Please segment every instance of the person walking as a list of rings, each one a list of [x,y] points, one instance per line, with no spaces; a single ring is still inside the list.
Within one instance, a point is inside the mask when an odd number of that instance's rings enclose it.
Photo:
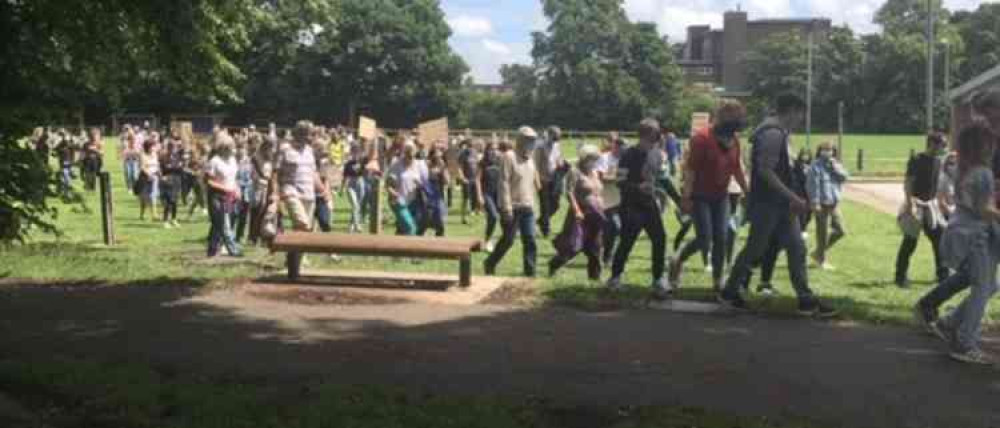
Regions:
[[[292,140],[279,148],[271,185],[278,190],[273,197],[279,197],[284,207],[284,212],[292,221],[294,231],[312,231],[317,189],[322,185],[318,174],[316,158],[311,144],[312,128],[312,123],[307,121],[299,121],[292,132]]]
[[[179,227],[177,220],[177,209],[181,191],[183,176],[183,162],[180,137],[175,135],[167,140],[164,150],[161,153],[159,160],[162,172],[161,191],[161,200],[163,208],[163,223],[165,228]]]
[[[712,285],[715,292],[721,290],[725,265],[725,257],[728,238],[730,213],[729,198],[729,183],[734,178],[744,193],[748,187],[741,163],[741,146],[737,133],[746,127],[746,110],[740,103],[729,102],[718,108],[715,124],[696,133],[689,144],[689,155],[684,174],[687,179],[684,186],[682,208],[684,212],[692,214],[697,238],[686,245],[670,267],[670,282],[678,286],[684,262],[698,251],[711,252],[711,260],[713,281]]]
[[[588,261],[587,268],[588,278],[593,281],[600,280],[602,264],[602,236],[606,223],[604,204],[602,200],[602,178],[596,167],[601,155],[595,146],[583,146],[578,153],[579,159],[576,169],[572,170],[567,180],[567,196],[569,207],[562,230],[553,241],[557,253],[549,262],[549,277],[554,276],[557,271],[582,251],[587,257]]]
[[[617,132],[610,132],[605,142],[605,151],[600,155],[595,168],[601,179],[602,189],[601,198],[605,209],[604,216],[606,223],[602,235],[603,239],[602,246],[602,261],[604,266],[611,266],[618,238],[622,227],[620,212],[621,197],[617,182],[618,167],[624,143]]]
[[[996,136],[985,126],[976,124],[966,128],[960,133],[958,143],[959,159],[956,195],[957,209],[941,239],[941,252],[944,265],[956,270],[957,281],[972,288],[969,294],[951,313],[931,324],[934,331],[946,342],[951,357],[959,361],[977,364],[993,364],[996,360],[979,347],[982,320],[990,299],[997,290],[996,278],[1000,237],[996,234],[1000,213],[994,202],[994,177],[990,165],[994,153]]]
[[[622,221],[621,241],[615,253],[611,275],[606,284],[609,289],[618,291],[621,287],[621,278],[629,257],[640,232],[645,231],[652,245],[651,269],[653,278],[652,287],[657,297],[666,298],[673,290],[664,274],[666,235],[656,194],[657,181],[666,161],[666,155],[659,146],[661,138],[659,122],[648,118],[641,121],[639,125],[639,143],[625,150],[618,165],[618,184],[621,194],[620,214]]]
[[[86,142],[83,148],[83,153],[81,161],[81,167],[85,190],[93,192],[96,188],[97,175],[101,172],[103,165],[103,146],[101,132],[98,128],[91,128],[88,133]]]
[[[908,288],[910,284],[908,277],[910,260],[917,247],[921,229],[930,241],[934,256],[937,281],[941,282],[949,276],[948,268],[942,265],[939,248],[940,238],[944,228],[944,220],[936,202],[939,173],[941,165],[940,157],[944,155],[947,143],[943,135],[933,131],[927,136],[926,150],[910,160],[907,167],[904,186],[905,200],[900,217],[901,224],[909,223],[917,225],[913,230],[904,230],[904,236],[896,258],[895,283],[901,288]]]
[[[252,198],[250,212],[250,221],[248,241],[251,245],[256,245],[261,238],[265,214],[268,207],[269,181],[273,171],[274,163],[275,141],[270,138],[264,138],[252,157]]]
[[[790,278],[798,298],[798,312],[803,315],[831,317],[838,313],[835,309],[823,303],[810,289],[806,263],[806,246],[802,236],[797,213],[809,209],[808,202],[797,195],[792,189],[792,162],[789,158],[791,132],[804,121],[806,106],[804,101],[796,95],[787,94],[777,97],[775,113],[768,117],[754,132],[751,138],[751,183],[748,195],[750,232],[745,245],[735,261],[724,289],[719,294],[719,302],[731,308],[744,310],[750,308],[743,293],[748,286],[753,267],[758,266],[774,241],[786,251]]]
[[[480,161],[480,157],[479,152],[483,143],[481,140],[473,140],[465,139],[460,144],[460,151],[457,159],[459,164],[459,169],[460,175],[457,180],[461,183],[462,193],[461,218],[462,224],[468,224],[468,215],[476,216],[480,211],[481,201],[479,197],[478,169]]]
[[[230,135],[221,130],[215,134],[214,141],[215,154],[210,158],[205,175],[207,185],[210,208],[211,225],[207,251],[207,257],[212,258],[218,255],[220,247],[224,246],[231,257],[241,257],[242,253],[233,236],[233,216],[235,212],[237,202],[241,197],[237,180],[237,176],[239,167],[235,155],[235,142]]]
[[[561,149],[562,130],[558,127],[554,126],[548,128],[545,141],[534,151],[535,167],[541,183],[540,204],[540,211],[538,219],[539,230],[544,237],[549,237],[551,218],[560,209],[560,202],[564,188],[565,174],[568,169],[568,163],[564,160]]]
[[[424,235],[428,229],[433,229],[437,237],[445,237],[445,227],[448,211],[446,196],[446,189],[451,181],[446,162],[444,149],[440,146],[435,146],[429,151],[427,164],[428,178],[423,191],[425,198],[424,204],[425,212],[424,220],[421,224],[418,235]]]
[[[541,188],[535,160],[531,158],[538,135],[531,127],[520,127],[515,151],[504,153],[500,158],[500,175],[498,194],[498,208],[501,218],[502,236],[494,250],[484,262],[485,275],[494,275],[497,266],[512,246],[517,234],[521,233],[523,272],[525,277],[535,277],[536,271],[537,247],[535,237],[535,196]]]
[[[401,156],[395,160],[389,168],[387,176],[387,188],[390,200],[390,205],[396,218],[397,235],[414,236],[419,232],[424,216],[424,187],[428,179],[428,173],[426,163],[416,158],[418,149],[414,143],[406,143],[403,148]]]
[[[832,270],[833,266],[828,264],[827,255],[831,248],[846,235],[839,209],[843,183],[848,180],[849,174],[840,162],[835,158],[833,143],[825,140],[818,146],[816,157],[809,169],[807,177],[807,191],[813,211],[816,217],[816,227],[817,235],[816,248],[812,254],[812,258],[816,265],[824,270]],[[832,235],[828,232],[832,228]]]
[[[487,143],[482,157],[477,168],[478,176],[477,180],[478,184],[479,198],[486,215],[485,236],[485,248],[487,252],[492,252],[495,247],[493,236],[496,226],[501,218],[498,205],[502,176],[501,165],[501,156],[497,143],[492,141]]]
[[[938,312],[940,307],[954,296],[968,287],[969,281],[959,272],[939,282],[936,287],[921,298],[914,307],[915,316],[919,324],[928,332],[934,334],[939,332],[931,327],[938,318]],[[991,129],[994,135],[1000,135],[1000,90],[991,90],[979,94],[975,97],[972,104],[975,113],[985,121],[985,125]],[[994,175],[994,183],[1000,178],[1000,147],[995,147],[993,152],[992,165],[992,171]],[[1000,139],[996,139],[995,144],[1000,145]],[[995,195],[995,199],[1000,200],[1000,195]],[[957,170],[953,176],[958,176]]]
[[[159,146],[158,138],[154,135],[152,138],[143,142],[143,150],[140,156],[140,174],[138,187],[142,190],[139,192],[140,198],[140,220],[144,220],[147,210],[150,212],[150,221],[156,221],[156,202],[159,197],[161,173],[159,159],[157,153]]]
[[[350,154],[348,159],[344,166],[344,170],[343,174],[344,180],[343,187],[346,192],[351,212],[348,230],[351,233],[362,233],[365,223],[365,215],[367,212],[363,202],[367,200],[368,182],[366,166],[368,163],[368,158],[364,155],[365,150],[363,145],[358,142],[351,146]]]

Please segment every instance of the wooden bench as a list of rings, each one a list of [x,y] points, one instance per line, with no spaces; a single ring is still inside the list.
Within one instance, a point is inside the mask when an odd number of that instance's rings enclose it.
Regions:
[[[293,280],[300,276],[302,254],[309,253],[344,254],[417,258],[444,259],[458,260],[460,265],[459,282],[460,286],[467,287],[471,285],[471,253],[482,251],[482,242],[477,239],[466,239],[394,236],[385,236],[350,234],[337,234],[298,232],[279,234],[274,240],[271,246],[272,252],[287,252],[288,277]]]

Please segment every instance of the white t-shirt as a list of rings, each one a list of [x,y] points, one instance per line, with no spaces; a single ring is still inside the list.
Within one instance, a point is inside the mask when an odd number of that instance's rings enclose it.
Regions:
[[[620,205],[621,198],[616,178],[618,165],[620,158],[611,152],[607,152],[600,155],[594,169],[604,177],[603,183],[602,196],[605,208],[613,208]]]
[[[422,183],[428,178],[429,174],[425,161],[415,159],[408,169],[402,159],[394,161],[390,167],[389,174],[394,183],[394,187],[398,194],[399,198],[399,203],[408,204],[412,203],[417,197],[417,193]]]
[[[276,164],[279,173],[278,178],[279,185],[282,196],[288,198],[297,198],[303,200],[310,201],[315,199],[315,180],[317,169],[315,157],[311,146],[306,145],[299,149],[290,144],[285,144],[280,147]]]
[[[208,175],[215,181],[222,183],[225,188],[234,190],[238,189],[237,182],[237,174],[239,169],[239,165],[234,156],[228,159],[224,159],[218,156],[215,156],[210,159],[208,167]]]

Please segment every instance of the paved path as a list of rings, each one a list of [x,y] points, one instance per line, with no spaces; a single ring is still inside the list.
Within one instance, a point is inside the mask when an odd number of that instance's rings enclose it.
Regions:
[[[845,187],[845,196],[850,200],[867,205],[887,214],[896,215],[904,200],[902,182],[875,182],[869,183],[862,182],[858,183],[848,183]]]
[[[612,405],[673,404],[696,406],[748,416],[793,416],[814,418],[827,426],[878,427],[1000,427],[1000,371],[964,366],[947,360],[938,341],[906,329],[837,325],[807,320],[769,319],[747,315],[705,316],[648,310],[586,314],[570,310],[480,306],[449,306],[423,303],[358,306],[297,305],[254,298],[240,287],[201,294],[179,287],[111,287],[69,291],[50,288],[17,288],[0,285],[0,354],[47,357],[61,353],[109,360],[136,359],[191,370],[234,372],[279,379],[322,378],[351,383],[387,383],[440,393],[499,394],[516,398],[545,397],[556,403]]]

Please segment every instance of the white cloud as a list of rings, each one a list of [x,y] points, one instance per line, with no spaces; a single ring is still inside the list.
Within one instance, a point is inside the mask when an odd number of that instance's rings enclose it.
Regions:
[[[466,15],[460,15],[453,18],[448,18],[448,23],[456,35],[462,37],[482,37],[493,33],[493,24],[489,19],[481,17]]]
[[[511,48],[504,43],[495,40],[489,39],[482,39],[482,46],[488,51],[495,54],[505,56],[510,56],[512,52]]]

